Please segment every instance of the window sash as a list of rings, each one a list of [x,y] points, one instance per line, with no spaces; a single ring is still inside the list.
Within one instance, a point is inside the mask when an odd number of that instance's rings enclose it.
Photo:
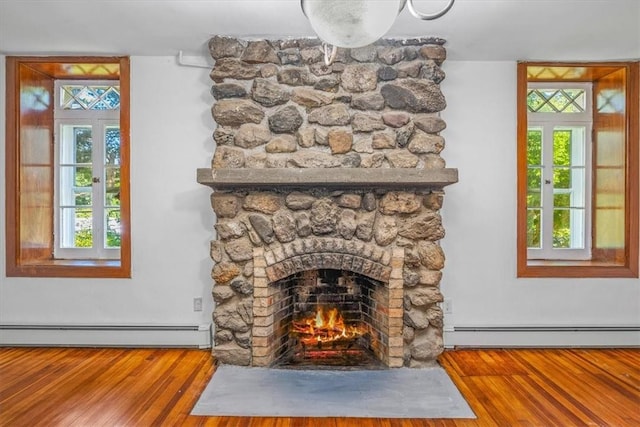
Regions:
[[[120,248],[106,248],[106,229],[105,218],[106,212],[105,199],[106,191],[105,132],[108,127],[119,126],[120,108],[103,110],[93,109],[81,109],[73,110],[63,108],[61,104],[62,88],[69,85],[86,86],[111,86],[120,85],[118,80],[55,80],[54,91],[54,154],[55,167],[54,180],[54,259],[120,259]],[[63,132],[64,126],[85,126],[91,128],[92,148],[91,164],[86,165],[92,168],[91,177],[100,181],[91,183],[91,206],[87,208],[91,213],[92,247],[72,247],[69,239],[75,239],[74,235],[65,230],[62,224],[63,220],[75,221],[75,218],[67,218],[62,211],[74,209],[75,205],[69,206],[62,202],[63,190],[62,168],[79,166],[74,162],[69,163],[62,155],[63,145],[63,138],[70,137]],[[75,223],[70,226],[75,232]]]
[[[585,107],[583,112],[527,112],[527,132],[532,129],[540,129],[542,133],[542,163],[540,167],[542,172],[541,195],[541,240],[539,248],[527,248],[527,259],[534,260],[587,260],[591,258],[591,199],[592,177],[591,165],[592,105],[592,84],[581,82],[546,82],[542,83],[528,83],[527,92],[532,89],[550,89],[554,90],[569,89],[580,89],[584,91]],[[583,227],[574,231],[574,220],[578,220],[579,214],[575,209],[570,209],[571,239],[576,239],[573,232],[579,232],[582,237],[577,239],[582,241],[582,248],[553,248],[554,215],[555,211],[554,200],[554,195],[559,193],[553,184],[556,167],[554,163],[554,131],[571,128],[584,128],[583,150],[584,158],[584,164],[578,168],[584,169],[582,195],[584,202],[582,207]],[[570,170],[574,169],[573,160],[570,165]],[[531,210],[528,206],[527,213]]]
[[[528,122],[528,129],[542,129],[542,163],[540,167],[542,172],[541,181],[541,244],[539,248],[527,248],[527,258],[533,260],[587,260],[591,258],[591,190],[592,186],[591,159],[591,123],[576,121],[572,122],[564,120],[559,122],[532,120]],[[583,206],[570,206],[571,223],[572,225],[577,214],[574,209],[580,208],[584,219],[583,226],[574,231],[581,233],[582,248],[553,248],[553,239],[555,204],[554,195],[562,193],[570,193],[575,190],[571,188],[566,191],[554,187],[554,171],[558,166],[554,165],[553,156],[554,132],[570,128],[584,128],[584,139],[583,143],[584,165],[573,166],[573,162],[567,167],[571,170],[584,170],[582,194]],[[573,226],[571,226],[572,239],[575,239]],[[528,211],[535,208],[526,207]]]
[[[120,121],[111,119],[102,120],[98,119],[60,119],[55,121],[56,128],[55,143],[55,177],[54,252],[54,257],[60,259],[118,259],[120,255],[120,248],[106,248],[106,231],[105,217],[108,206],[105,205],[106,182],[105,149],[105,130],[109,127],[118,126]],[[91,186],[91,194],[92,204],[86,209],[91,211],[92,247],[81,248],[77,247],[69,247],[66,243],[73,236],[68,236],[63,229],[62,222],[64,218],[63,210],[70,209],[77,205],[64,204],[62,199],[63,189],[62,169],[79,166],[89,165],[92,169],[91,178],[97,178],[99,182],[93,182]],[[92,131],[92,160],[90,164],[70,163],[61,162],[62,156],[62,148],[63,128],[66,126],[90,127]]]

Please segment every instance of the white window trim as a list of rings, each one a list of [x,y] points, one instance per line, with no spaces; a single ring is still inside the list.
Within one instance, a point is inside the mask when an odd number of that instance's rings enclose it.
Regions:
[[[114,80],[56,80],[54,95],[54,125],[55,129],[54,140],[55,165],[54,182],[54,258],[59,259],[120,259],[120,248],[105,248],[105,230],[103,218],[105,209],[104,202],[105,165],[104,156],[105,149],[104,132],[106,127],[120,124],[120,109],[106,110],[65,110],[60,107],[61,86],[72,84],[92,86],[103,85],[114,85]],[[90,248],[66,248],[61,246],[61,226],[60,179],[61,157],[60,149],[63,125],[91,126],[93,147],[92,152],[92,176],[99,179],[99,185],[92,185],[92,202],[93,218],[92,227],[94,239],[94,245]]]
[[[528,112],[527,119],[527,125],[529,129],[535,127],[542,128],[543,133],[542,142],[542,202],[541,237],[542,241],[541,248],[527,248],[527,258],[531,260],[591,260],[592,228],[592,107],[592,84],[579,82],[555,82],[553,83],[528,83],[528,89],[546,89],[579,88],[585,90],[585,107],[584,112],[572,113],[562,113]],[[584,214],[584,248],[552,248],[553,239],[552,232],[545,232],[553,229],[553,191],[545,191],[548,182],[553,182],[553,154],[548,145],[553,145],[553,131],[565,127],[583,127],[585,131],[585,164],[584,171],[585,175]]]

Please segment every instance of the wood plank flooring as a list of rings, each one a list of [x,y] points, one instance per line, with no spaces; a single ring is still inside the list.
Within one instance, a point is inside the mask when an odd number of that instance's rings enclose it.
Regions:
[[[640,426],[640,349],[605,349],[454,350],[442,355],[440,361],[477,415],[477,420],[451,419],[444,420],[398,419],[197,417],[188,415],[215,370],[209,351],[186,349],[88,349],[66,348],[0,348],[0,426],[15,427],[30,426],[140,426],[313,427],[317,426],[344,427],[503,426]]]

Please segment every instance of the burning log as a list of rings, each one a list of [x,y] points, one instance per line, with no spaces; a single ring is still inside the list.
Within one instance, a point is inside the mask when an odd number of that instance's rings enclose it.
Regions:
[[[334,347],[343,346],[343,343],[350,343],[348,348],[352,345],[354,339],[361,337],[366,331],[361,327],[345,325],[342,315],[335,307],[327,311],[320,307],[314,316],[312,316],[292,322],[292,334],[298,337],[298,338],[303,345],[314,345],[318,348],[322,348],[322,343],[336,343]]]
[[[342,334],[343,329],[334,327],[334,328],[323,327],[321,328],[315,328],[308,324],[304,323],[297,322],[293,322],[293,331],[291,332],[302,334],[312,334],[310,335],[318,334],[322,335],[337,334]]]
[[[344,351],[352,349],[357,344],[357,340],[353,338],[345,338],[326,342],[311,340],[307,341],[299,340],[300,348],[304,354],[310,351],[324,351],[328,353],[344,352]]]

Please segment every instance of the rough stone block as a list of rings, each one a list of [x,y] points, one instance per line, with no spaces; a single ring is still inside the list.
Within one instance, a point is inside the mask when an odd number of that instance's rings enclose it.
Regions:
[[[216,264],[212,270],[212,277],[217,284],[222,285],[227,283],[240,274],[240,271],[238,267],[235,263],[223,262],[222,263]]]
[[[307,117],[309,123],[317,123],[324,126],[345,126],[351,123],[351,116],[347,107],[342,104],[334,104],[322,107],[313,110]]]
[[[350,64],[345,67],[341,77],[341,85],[346,91],[353,92],[365,92],[375,90],[377,86],[377,67],[370,64]]]
[[[217,35],[209,40],[209,50],[212,58],[217,60],[221,58],[230,57],[234,57],[239,58],[244,50],[244,44],[237,39],[236,38]]]
[[[417,113],[425,113],[438,112],[444,110],[446,106],[446,102],[438,84],[428,80],[424,80],[405,79],[397,83],[390,83],[382,87],[380,92],[384,98],[387,105],[392,108]]]
[[[260,123],[264,117],[264,113],[262,109],[253,102],[248,100],[236,99],[223,99],[214,104],[212,110],[213,118],[219,125],[237,127],[245,123]]]
[[[243,348],[234,342],[230,342],[222,345],[215,346],[213,350],[213,355],[220,363],[225,364],[244,366],[250,365],[251,361],[251,349]]]
[[[269,63],[280,64],[280,59],[271,45],[265,40],[249,41],[241,57],[241,60],[247,63]]]
[[[333,129],[328,132],[327,138],[329,146],[331,150],[332,154],[342,154],[347,153],[351,150],[353,142],[353,136],[351,132],[346,130],[337,129]]]

